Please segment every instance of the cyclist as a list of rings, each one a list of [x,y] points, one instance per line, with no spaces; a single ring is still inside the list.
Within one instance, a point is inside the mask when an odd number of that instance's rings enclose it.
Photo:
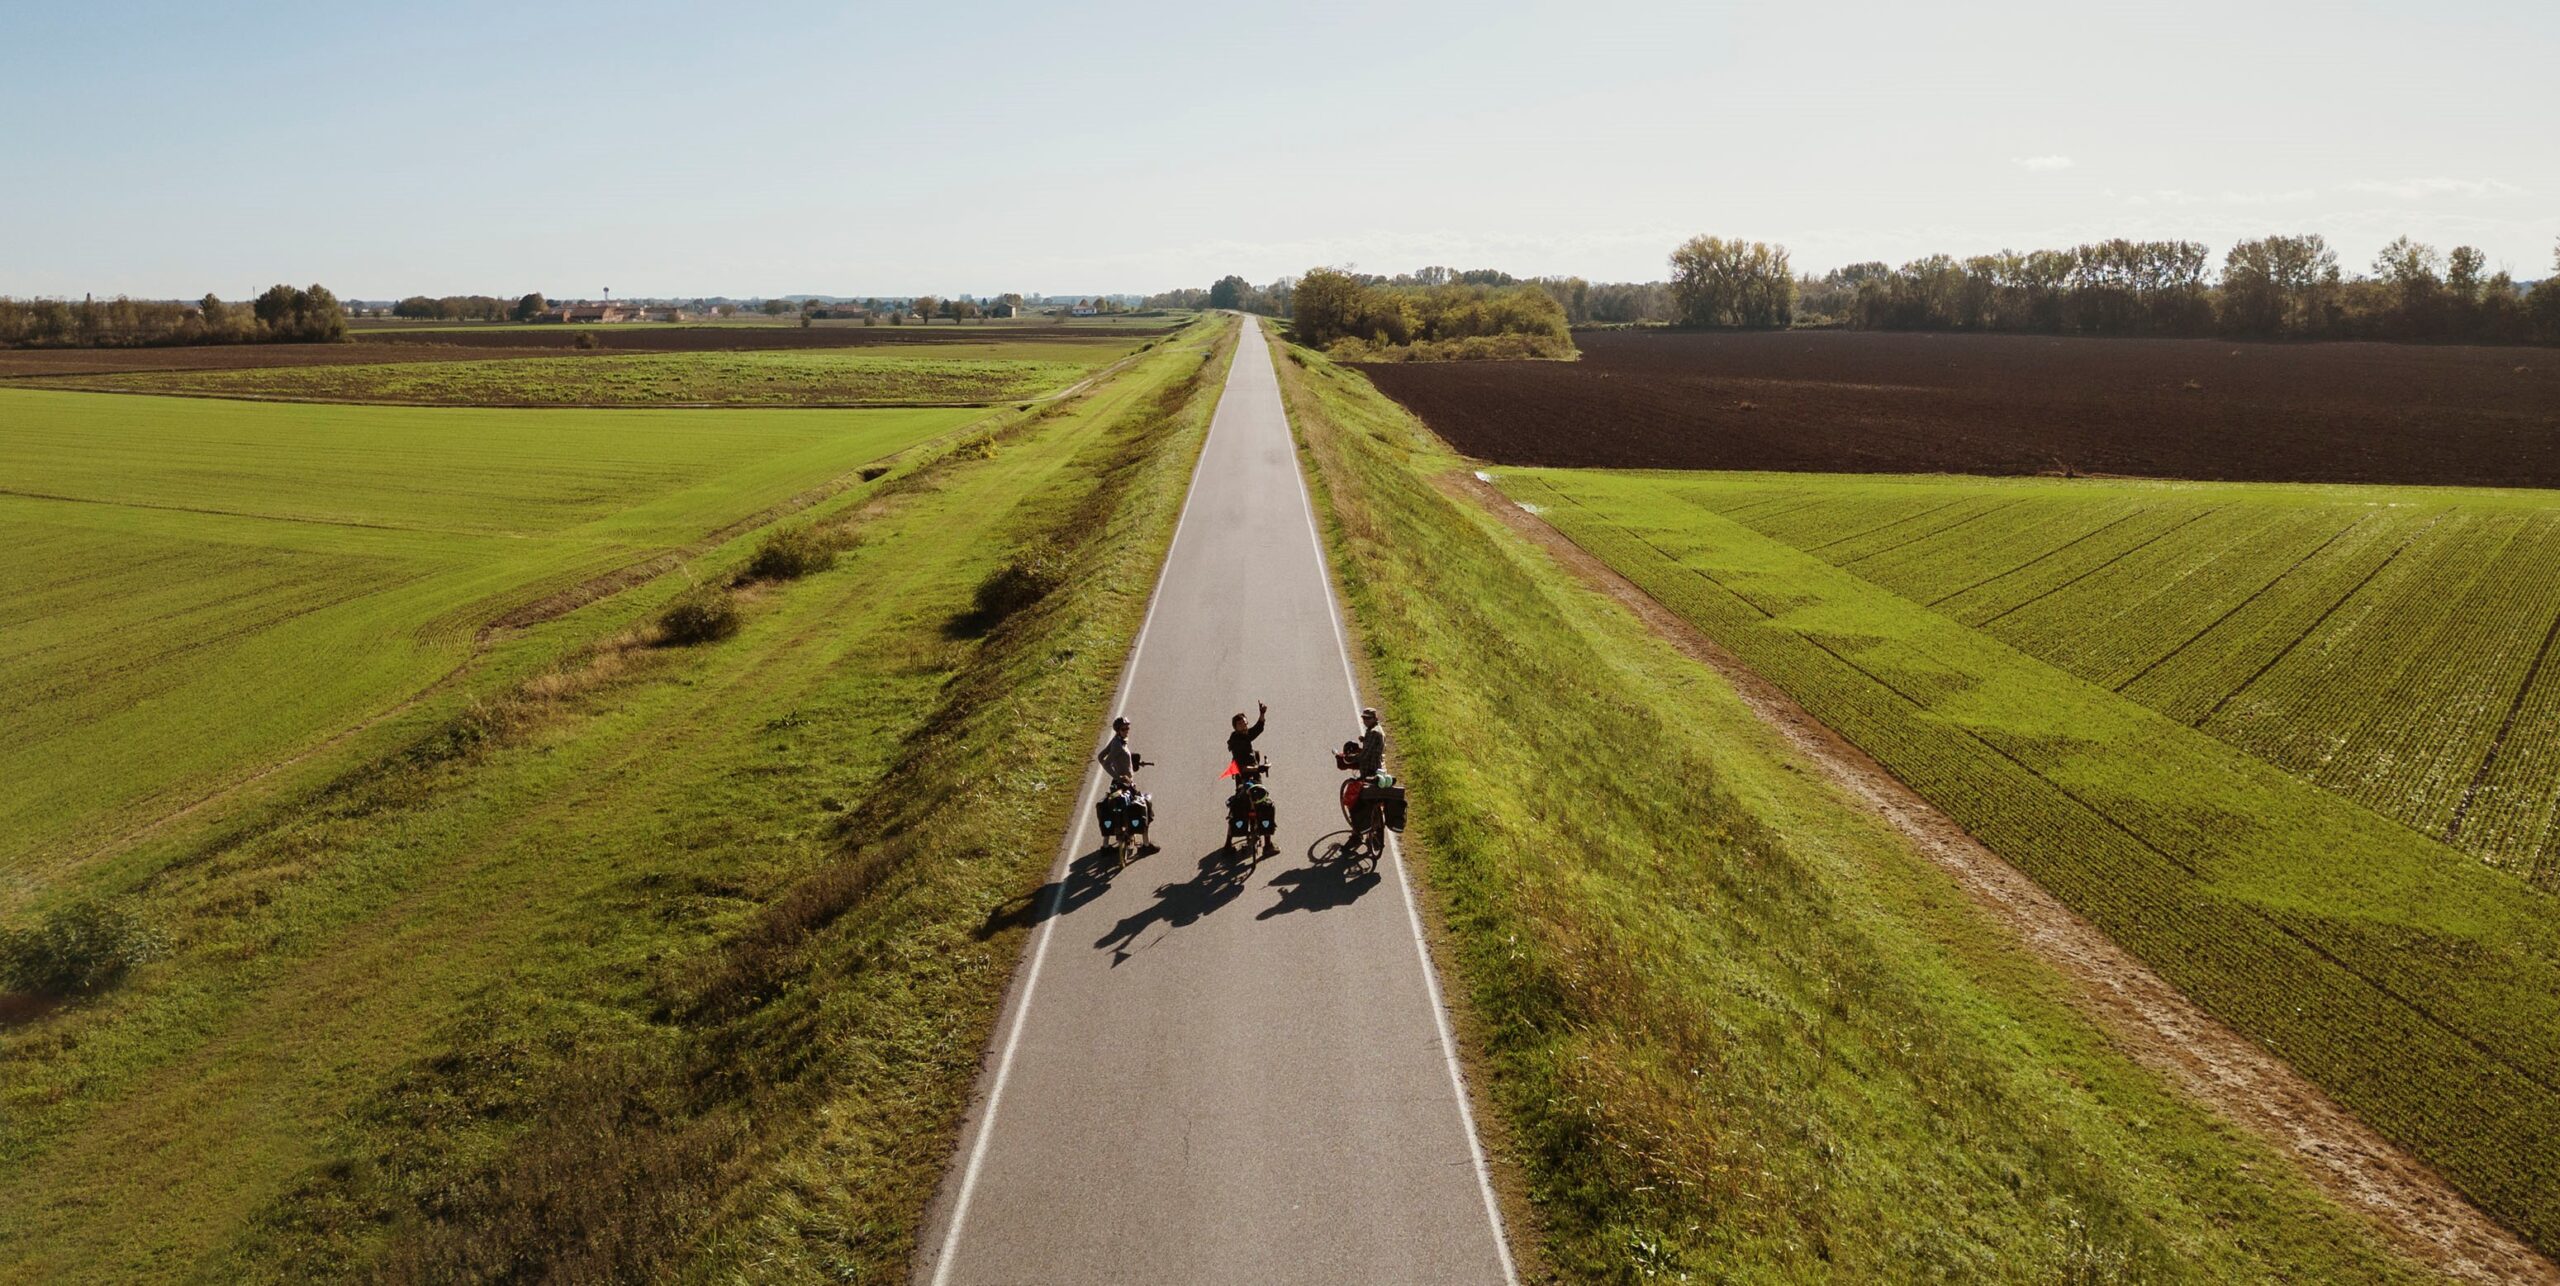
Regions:
[[[1257,703],[1257,717],[1249,726],[1242,712],[1232,715],[1227,744],[1231,759],[1228,774],[1235,778],[1235,787],[1229,802],[1231,820],[1244,820],[1247,851],[1258,856],[1277,852],[1276,837],[1264,836],[1257,842],[1252,833],[1258,813],[1259,781],[1267,770],[1267,764],[1253,744],[1267,727],[1267,704]]]
[[[1253,744],[1265,730],[1267,723],[1267,704],[1257,703],[1257,718],[1249,727],[1245,716],[1240,712],[1232,716],[1227,745],[1236,774],[1242,777],[1258,769],[1261,757]]]
[[[1360,713],[1364,732],[1359,739],[1345,742],[1335,757],[1337,766],[1355,775],[1343,785],[1342,804],[1355,832],[1346,850],[1354,855],[1374,858],[1384,853],[1385,805],[1365,802],[1370,790],[1381,783],[1386,742],[1376,708],[1364,707]]]
[[[1134,773],[1148,763],[1128,745],[1128,737],[1133,724],[1125,715],[1112,720],[1113,735],[1095,757],[1110,777],[1113,791],[1127,791],[1142,810],[1139,831],[1142,853],[1152,853],[1158,851],[1151,838],[1152,804],[1149,797],[1135,789]]]

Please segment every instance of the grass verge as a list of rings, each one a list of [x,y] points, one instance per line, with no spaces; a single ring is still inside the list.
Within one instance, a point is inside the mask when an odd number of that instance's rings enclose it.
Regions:
[[[1447,965],[1508,1164],[1516,1169],[1548,1273],[1569,1281],[1834,1276],[1895,1279],[2400,1278],[2413,1275],[2362,1222],[2325,1200],[2274,1153],[2231,1130],[2120,1054],[2067,1001],[2067,984],[2015,948],[1944,875],[1791,757],[1725,686],[1431,479],[1461,463],[1357,374],[1294,348],[1281,353],[1281,379],[1330,523],[1329,544],[1417,800],[1411,850],[1445,927]]]

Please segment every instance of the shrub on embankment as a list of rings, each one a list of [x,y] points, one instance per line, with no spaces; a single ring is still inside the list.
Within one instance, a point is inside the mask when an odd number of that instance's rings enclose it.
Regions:
[[[841,548],[841,537],[805,522],[782,526],[770,533],[759,545],[742,574],[744,580],[787,581],[833,568]]]
[[[670,646],[686,646],[720,640],[734,635],[740,627],[742,616],[734,593],[726,585],[700,585],[684,591],[669,603],[659,617],[662,642]]]
[[[62,998],[98,991],[114,984],[133,967],[156,958],[165,950],[165,939],[126,907],[87,899],[56,907],[27,928],[0,929],[0,989]]]

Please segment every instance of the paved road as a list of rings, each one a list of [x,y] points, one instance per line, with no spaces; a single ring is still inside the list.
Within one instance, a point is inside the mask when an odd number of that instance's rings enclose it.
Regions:
[[[1123,695],[1158,808],[1157,853],[1112,876],[1089,820],[1096,781],[1034,913],[1040,915],[982,1075],[977,1105],[922,1237],[916,1278],[929,1283],[1222,1282],[1502,1282],[1511,1276],[1401,861],[1346,879],[1308,862],[1309,844],[1342,827],[1331,750],[1356,733],[1358,701],[1268,351],[1251,328],[1238,349]],[[1226,717],[1260,700],[1273,708],[1261,745],[1273,761],[1282,852],[1244,873],[1222,855]]]

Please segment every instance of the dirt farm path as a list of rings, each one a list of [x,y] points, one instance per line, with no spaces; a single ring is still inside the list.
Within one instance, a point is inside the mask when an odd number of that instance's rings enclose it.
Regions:
[[[1556,529],[1520,507],[1478,475],[1453,474],[1439,480],[1444,489],[1480,504],[1589,584],[1615,598],[1680,651],[1724,675],[1751,709],[1824,772],[1887,820],[2025,945],[2075,983],[2077,1005],[2097,1019],[2126,1053],[2294,1159],[2306,1176],[2349,1208],[2362,1211],[2417,1262],[2454,1278],[2471,1281],[2560,1283],[2560,1268],[2482,1213],[2430,1167],[2386,1140],[2285,1063],[2211,1015],[1964,830],[1765,678]]]

